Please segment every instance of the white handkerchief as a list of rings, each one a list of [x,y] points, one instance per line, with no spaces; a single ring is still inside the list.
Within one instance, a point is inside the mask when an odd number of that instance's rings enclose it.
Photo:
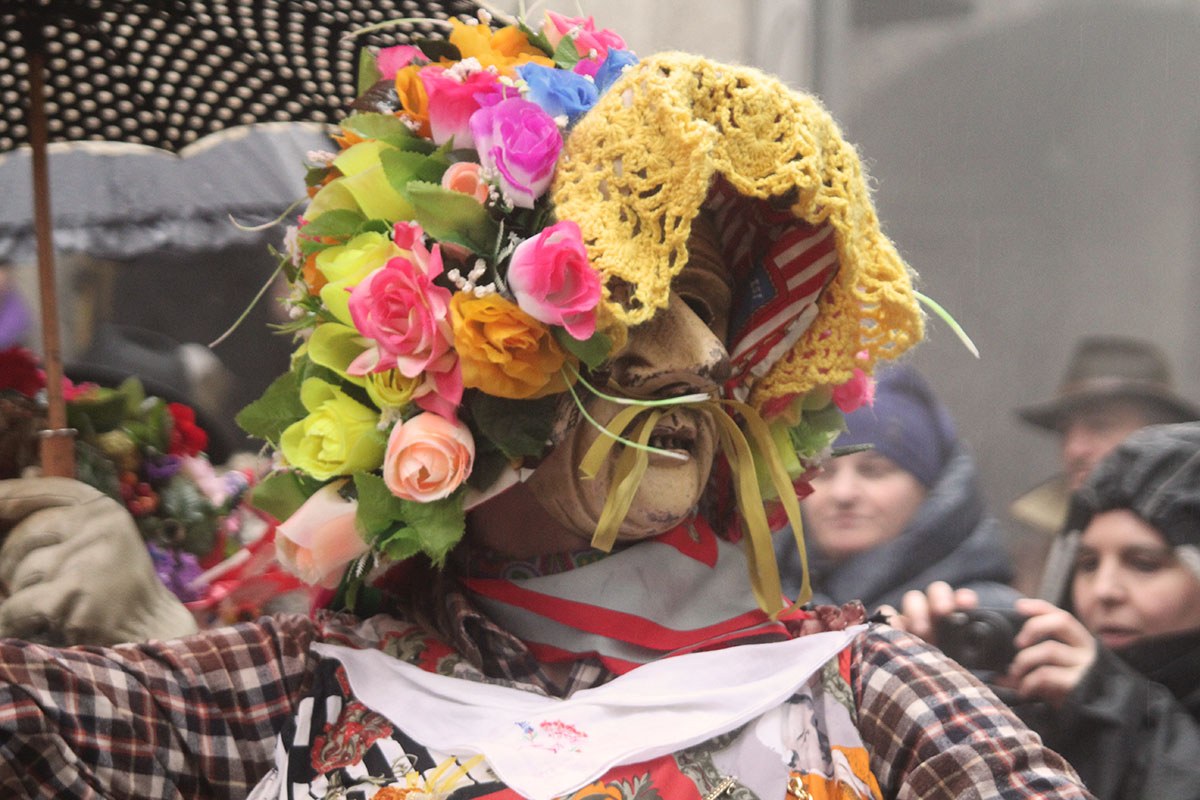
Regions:
[[[316,651],[343,663],[356,698],[433,751],[457,755],[482,754],[499,779],[530,800],[549,800],[580,789],[614,767],[650,760],[699,743],[744,724],[785,700],[867,626],[859,625],[840,632],[826,632],[777,643],[748,645],[672,657],[641,666],[599,687],[579,691],[567,699],[550,698],[507,687],[486,684],[430,673],[376,650],[357,650],[330,644],[313,645]]]

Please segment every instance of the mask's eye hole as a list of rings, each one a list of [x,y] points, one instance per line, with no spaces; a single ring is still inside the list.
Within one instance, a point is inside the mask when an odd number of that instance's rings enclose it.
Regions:
[[[694,295],[681,293],[681,298],[693,313],[707,326],[711,326],[714,319],[714,313],[711,307],[705,299]]]

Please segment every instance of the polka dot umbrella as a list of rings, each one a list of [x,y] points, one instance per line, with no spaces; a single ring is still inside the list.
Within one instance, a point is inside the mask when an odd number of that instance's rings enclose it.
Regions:
[[[0,152],[27,145],[32,149],[33,193],[43,327],[43,361],[47,372],[48,426],[41,446],[45,475],[73,475],[73,439],[66,425],[57,316],[46,145],[51,142],[89,140],[132,142],[176,152],[207,134],[235,126],[283,120],[334,122],[345,115],[344,101],[355,96],[361,48],[387,46],[410,40],[446,38],[446,26],[436,21],[474,16],[480,6],[468,0],[0,0]],[[414,20],[357,35],[351,33],[396,19]]]

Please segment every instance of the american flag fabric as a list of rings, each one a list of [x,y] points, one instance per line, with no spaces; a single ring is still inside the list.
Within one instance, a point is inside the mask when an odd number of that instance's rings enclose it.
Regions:
[[[838,271],[835,230],[828,222],[815,227],[793,217],[789,210],[773,207],[769,201],[743,198],[724,181],[716,182],[705,206],[712,211],[726,261],[731,267],[735,289],[728,340],[732,369],[728,386],[745,386],[748,377],[761,377],[800,338],[816,316],[819,296]]]

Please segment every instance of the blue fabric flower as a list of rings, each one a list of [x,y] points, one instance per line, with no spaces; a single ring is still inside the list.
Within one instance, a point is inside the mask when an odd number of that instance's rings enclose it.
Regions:
[[[594,76],[594,80],[599,94],[603,94],[620,76],[626,67],[634,65],[638,62],[638,57],[628,50],[610,48],[606,57]]]
[[[599,93],[594,82],[569,70],[558,69],[530,63],[518,67],[518,74],[530,86],[526,99],[535,103],[553,118],[564,114],[568,119],[568,124],[573,124],[596,103]]]

